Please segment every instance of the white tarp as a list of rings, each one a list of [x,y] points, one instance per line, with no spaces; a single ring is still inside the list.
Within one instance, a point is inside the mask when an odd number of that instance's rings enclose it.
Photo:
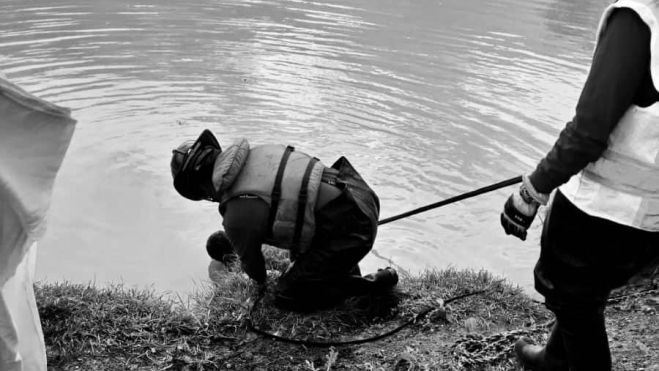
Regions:
[[[33,290],[33,281],[36,252],[36,243],[45,230],[45,220],[50,201],[54,181],[73,134],[75,122],[70,116],[69,110],[49,103],[30,94],[0,76],[0,371],[29,371],[46,369],[45,347]]]

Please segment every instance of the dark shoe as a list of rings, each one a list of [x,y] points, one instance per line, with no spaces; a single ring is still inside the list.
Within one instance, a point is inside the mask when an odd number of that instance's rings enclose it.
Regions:
[[[397,272],[392,267],[387,267],[383,269],[379,269],[374,275],[368,275],[373,277],[373,281],[376,287],[381,290],[387,290],[393,288],[398,282],[398,277]]]
[[[526,338],[520,338],[515,344],[514,351],[517,358],[525,370],[540,371],[568,371],[569,369],[566,361],[557,359],[554,359],[546,353],[546,348],[544,347],[532,344],[530,340]]]

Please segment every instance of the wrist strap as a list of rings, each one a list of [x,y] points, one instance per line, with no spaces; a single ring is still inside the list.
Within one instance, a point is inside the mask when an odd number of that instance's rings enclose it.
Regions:
[[[549,199],[549,195],[537,192],[530,181],[529,176],[523,176],[522,180],[522,184],[520,187],[520,194],[523,200],[528,203],[537,203],[542,205],[546,205]]]

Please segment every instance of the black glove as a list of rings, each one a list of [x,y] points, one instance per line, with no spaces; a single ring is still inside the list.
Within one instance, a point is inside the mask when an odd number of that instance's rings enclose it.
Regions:
[[[549,195],[537,192],[530,181],[529,177],[524,176],[520,188],[510,196],[504,205],[504,209],[501,215],[501,224],[507,234],[512,234],[522,240],[526,240],[527,230],[531,224],[535,216],[540,205],[546,205],[549,199]]]
[[[224,231],[217,231],[210,235],[207,241],[206,248],[210,257],[225,264],[227,267],[231,267],[238,259],[237,255],[234,251],[231,243]]]
[[[522,240],[525,240],[527,235],[527,230],[530,226],[537,212],[539,203],[526,203],[521,197],[518,192],[514,192],[508,199],[504,205],[504,209],[501,215],[501,224],[507,234],[512,234]]]

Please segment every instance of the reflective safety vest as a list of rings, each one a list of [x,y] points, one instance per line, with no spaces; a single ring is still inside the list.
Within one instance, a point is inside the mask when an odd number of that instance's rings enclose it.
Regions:
[[[275,145],[263,145],[252,147],[235,180],[221,195],[220,205],[243,194],[250,194],[255,195],[267,202],[270,207],[270,234],[265,242],[272,245],[301,253],[310,245],[315,231],[315,208],[321,180],[325,166],[317,159],[302,152],[296,151],[291,146]]]
[[[561,192],[580,209],[590,215],[607,219],[617,223],[648,231],[659,231],[659,101],[648,107],[630,106],[609,137],[607,148],[598,160],[590,164],[560,187]],[[598,32],[598,40],[606,28],[609,17],[616,8],[629,8],[636,12],[651,30],[651,51],[650,72],[655,89],[659,90],[659,46],[656,41],[659,36],[658,0],[619,0],[606,9],[601,19]]]

